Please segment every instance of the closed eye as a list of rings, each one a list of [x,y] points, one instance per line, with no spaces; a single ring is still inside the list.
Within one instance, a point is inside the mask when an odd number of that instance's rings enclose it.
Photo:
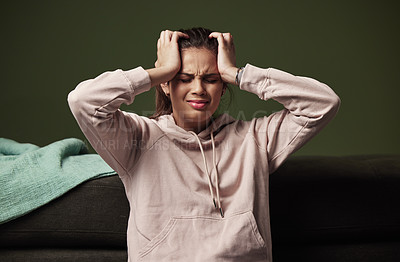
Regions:
[[[204,81],[208,83],[215,83],[219,81],[215,79],[214,79],[205,79]]]
[[[219,79],[211,78],[206,78],[202,81],[206,81],[204,82],[212,84],[219,82]]]
[[[191,79],[179,79],[177,80],[183,83],[189,83],[193,80]]]

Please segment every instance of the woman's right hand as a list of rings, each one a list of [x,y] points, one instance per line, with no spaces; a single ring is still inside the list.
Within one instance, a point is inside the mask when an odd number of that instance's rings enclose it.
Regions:
[[[160,33],[160,37],[157,42],[157,60],[155,63],[155,68],[147,70],[150,76],[152,83],[152,87],[162,83],[170,81],[179,71],[181,67],[181,59],[178,44],[178,39],[181,37],[186,38],[190,37],[188,35],[178,31],[165,30]]]

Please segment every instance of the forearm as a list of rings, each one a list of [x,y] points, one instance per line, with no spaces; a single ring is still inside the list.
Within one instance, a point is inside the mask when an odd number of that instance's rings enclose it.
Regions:
[[[146,71],[141,68],[138,68],[126,71],[119,70],[104,73],[95,78],[80,83],[68,96],[68,102],[72,112],[84,134],[93,147],[111,167],[119,173],[119,175],[123,175],[125,169],[129,168],[134,162],[139,154],[140,148],[134,150],[132,141],[141,141],[145,135],[143,131],[146,124],[142,118],[132,116],[128,117],[124,112],[118,110],[122,103],[129,104],[133,102],[135,96],[149,89],[150,89],[150,80]],[[122,146],[127,144],[131,146]]]
[[[162,83],[165,83],[173,79],[174,78],[176,73],[164,68],[152,68],[150,69],[146,69],[146,71],[148,74],[150,78],[152,87],[157,86]]]
[[[93,79],[87,80],[80,83],[78,85],[68,96],[68,102],[72,112],[78,121],[83,118],[86,119],[101,118],[108,119],[110,114],[112,114],[120,108],[121,104],[131,104],[133,101],[135,96],[150,89],[150,79],[146,71],[139,67],[128,71],[117,70],[112,72],[106,72]]]
[[[260,144],[265,144],[269,160],[269,168],[271,173],[291,154],[297,150],[318,133],[337,113],[340,103],[339,97],[326,85],[316,80],[305,77],[299,77],[273,68],[265,69],[258,68],[248,64],[243,72],[240,84],[241,89],[254,93],[264,100],[272,99],[282,104],[286,109],[274,113],[264,118],[257,119],[257,128],[254,135]]]
[[[298,121],[311,123],[315,121],[319,121],[323,118],[332,118],[336,113],[340,104],[340,100],[333,90],[326,85],[316,80],[305,77],[300,77],[275,69],[263,69],[255,67],[251,65],[247,65],[242,77],[240,88],[256,94],[263,100],[273,99],[280,103],[294,115]]]

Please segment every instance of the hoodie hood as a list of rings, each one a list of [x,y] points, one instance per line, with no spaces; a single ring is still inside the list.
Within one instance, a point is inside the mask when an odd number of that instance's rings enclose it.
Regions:
[[[196,138],[193,135],[193,134],[176,125],[173,114],[163,115],[158,118],[158,124],[168,137],[170,137],[173,142],[179,144],[188,148],[198,149],[199,145]],[[211,147],[211,133],[213,133],[215,144],[217,145],[225,138],[226,134],[223,129],[227,125],[235,121],[234,118],[227,114],[222,114],[214,119],[208,127],[196,135],[200,140],[202,144],[203,148],[207,148]]]

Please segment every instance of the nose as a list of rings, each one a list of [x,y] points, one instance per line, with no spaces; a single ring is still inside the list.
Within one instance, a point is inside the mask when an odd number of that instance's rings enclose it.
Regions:
[[[202,79],[195,78],[193,82],[192,81],[191,93],[194,94],[201,96],[206,94],[206,91],[201,80]]]

